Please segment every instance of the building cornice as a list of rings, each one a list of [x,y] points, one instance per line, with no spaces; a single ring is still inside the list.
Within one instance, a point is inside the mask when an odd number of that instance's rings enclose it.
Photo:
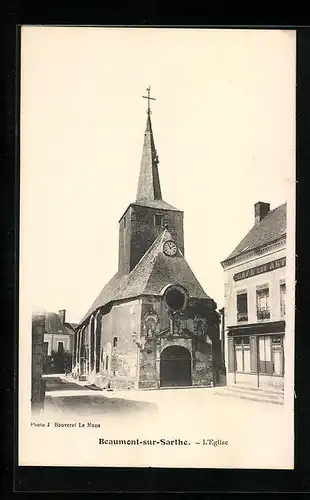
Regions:
[[[244,262],[253,257],[261,256],[270,252],[271,251],[276,250],[280,247],[284,245],[285,247],[286,239],[286,233],[285,235],[267,245],[263,245],[259,247],[257,247],[252,250],[244,252],[235,256],[230,259],[227,259],[221,262],[222,268],[226,269],[230,266]]]
[[[265,333],[285,333],[285,320],[280,320],[278,321],[265,321],[257,323],[253,323],[244,325],[232,325],[227,327],[228,336],[243,335],[255,335]]]

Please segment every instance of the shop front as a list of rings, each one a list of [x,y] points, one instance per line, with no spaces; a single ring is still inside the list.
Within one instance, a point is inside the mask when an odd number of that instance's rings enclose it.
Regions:
[[[284,389],[284,353],[285,321],[278,321],[261,324],[251,324],[244,326],[233,326],[228,328],[228,376],[230,380],[230,384],[244,385],[254,387]]]

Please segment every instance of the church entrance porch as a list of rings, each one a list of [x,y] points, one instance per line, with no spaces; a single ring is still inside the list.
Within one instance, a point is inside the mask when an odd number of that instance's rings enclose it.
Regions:
[[[160,387],[190,386],[192,385],[191,360],[190,352],[186,348],[179,346],[171,346],[166,348],[165,348],[161,354],[160,361]]]

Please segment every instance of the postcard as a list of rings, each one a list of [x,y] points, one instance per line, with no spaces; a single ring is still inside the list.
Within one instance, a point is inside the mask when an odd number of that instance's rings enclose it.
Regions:
[[[296,36],[295,30],[241,29],[212,29],[27,26],[21,27],[20,188],[20,277],[18,416],[18,466],[151,467],[265,469],[294,469],[295,169],[295,126]]]

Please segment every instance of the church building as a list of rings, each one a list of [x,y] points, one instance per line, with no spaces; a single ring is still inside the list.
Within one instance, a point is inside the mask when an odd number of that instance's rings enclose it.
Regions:
[[[217,383],[221,360],[219,333],[219,317],[216,304],[203,289],[185,259],[183,220],[183,212],[163,200],[158,169],[158,157],[155,146],[151,120],[150,99],[150,88],[148,88],[148,98],[147,118],[136,200],[129,204],[119,221],[119,251],[118,270],[104,288],[81,320],[75,332],[73,363],[73,376],[97,385],[102,388],[127,389],[160,388],[178,386],[212,386]]]

